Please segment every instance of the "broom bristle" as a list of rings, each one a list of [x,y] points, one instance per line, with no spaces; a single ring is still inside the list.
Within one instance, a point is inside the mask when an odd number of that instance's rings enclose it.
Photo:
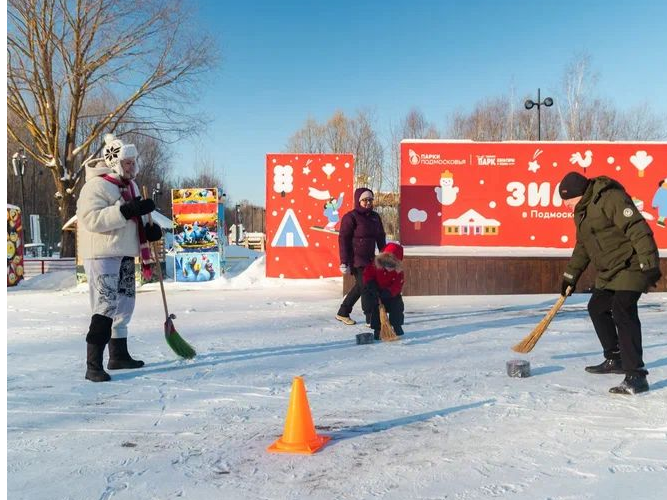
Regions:
[[[178,355],[186,359],[191,359],[196,356],[196,352],[193,347],[178,334],[179,333],[174,332],[166,337],[166,341],[173,351]]]
[[[167,342],[170,347],[177,355],[186,359],[193,359],[196,355],[196,351],[190,344],[179,335],[170,319],[168,322],[165,322],[165,337]]]
[[[543,319],[538,324],[529,335],[524,338],[521,342],[512,347],[515,352],[524,353],[530,352],[535,346],[563,304],[567,296],[561,296]]]
[[[389,321],[387,313],[385,307],[381,304],[379,305],[380,321],[381,322],[380,339],[383,341],[395,341],[399,339]]]

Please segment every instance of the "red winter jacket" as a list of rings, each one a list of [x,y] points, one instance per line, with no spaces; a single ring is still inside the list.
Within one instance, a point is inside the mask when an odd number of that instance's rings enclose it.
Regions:
[[[404,274],[402,270],[403,249],[401,245],[396,243],[388,243],[381,254],[376,256],[373,263],[369,264],[364,268],[363,275],[363,283],[365,284],[375,280],[380,290],[388,289],[393,298],[401,293],[404,282]]]

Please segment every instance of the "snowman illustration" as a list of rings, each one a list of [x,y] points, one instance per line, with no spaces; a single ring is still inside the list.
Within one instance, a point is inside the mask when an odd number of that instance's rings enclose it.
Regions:
[[[450,205],[454,203],[460,188],[454,186],[453,174],[448,170],[447,170],[441,174],[440,181],[440,186],[434,188],[439,202],[443,205]]]

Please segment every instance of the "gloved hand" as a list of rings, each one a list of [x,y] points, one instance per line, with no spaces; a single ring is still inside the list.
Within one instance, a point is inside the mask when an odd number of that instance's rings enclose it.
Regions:
[[[144,228],[145,229],[145,233],[147,240],[151,242],[158,241],[162,238],[162,231],[159,225],[154,223],[147,223]]]
[[[151,198],[143,200],[139,197],[137,197],[132,200],[123,204],[120,208],[122,215],[128,220],[134,217],[139,217],[147,214],[155,210],[155,204]]]
[[[560,295],[565,296],[570,296],[574,292],[576,285],[577,284],[567,279],[563,279],[562,283],[561,284],[561,290]],[[567,287],[571,287],[569,293],[567,291]]]
[[[379,291],[377,283],[375,280],[371,280],[364,285],[365,292],[371,295],[374,301],[377,301],[377,299],[379,295]]]
[[[656,268],[650,268],[643,271],[645,277],[646,277],[648,285],[651,287],[655,287],[657,283],[661,278],[662,274],[659,268],[655,267]]]
[[[348,274],[351,272],[349,268],[346,264],[341,264],[340,266],[340,270],[343,275]]]
[[[391,292],[387,289],[382,289],[379,294],[381,299],[383,302],[386,301],[390,300],[392,297]]]

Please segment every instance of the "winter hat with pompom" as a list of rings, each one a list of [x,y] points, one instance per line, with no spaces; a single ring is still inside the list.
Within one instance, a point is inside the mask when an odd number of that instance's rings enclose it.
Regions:
[[[123,172],[121,165],[121,161],[127,159],[136,159],[138,155],[137,149],[134,144],[125,144],[111,133],[104,135],[104,140],[105,144],[103,148],[103,155],[106,165],[116,173],[122,176]]]

